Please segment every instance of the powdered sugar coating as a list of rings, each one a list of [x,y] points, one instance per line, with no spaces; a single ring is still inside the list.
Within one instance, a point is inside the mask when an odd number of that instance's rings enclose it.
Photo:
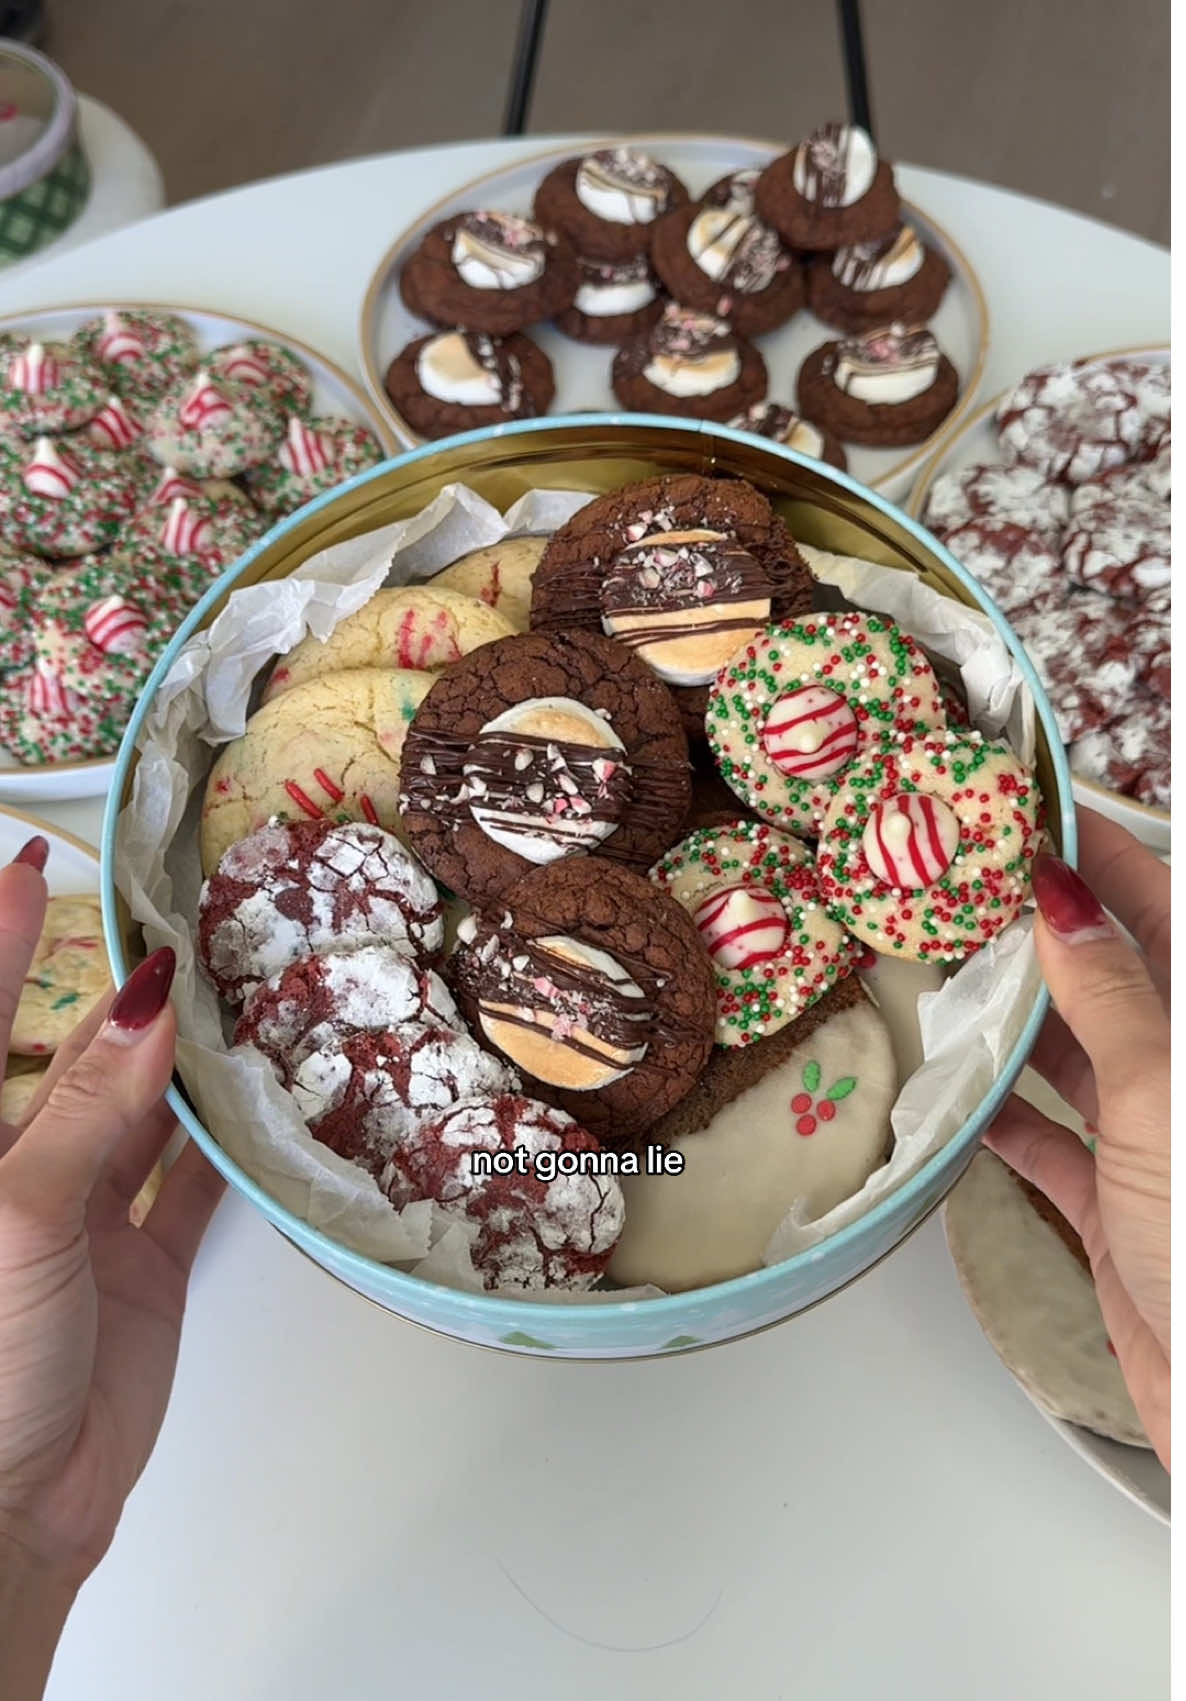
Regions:
[[[1140,680],[1144,687],[1169,703],[1171,694],[1171,594],[1168,588],[1153,593],[1140,604],[1126,611],[1126,632],[1136,658]]]
[[[977,520],[1005,521],[1056,543],[1068,516],[1068,497],[1065,488],[1050,483],[1042,471],[1021,463],[1010,465],[979,465],[938,477],[928,493],[924,522],[942,539]]]
[[[1122,712],[1133,691],[1140,669],[1127,634],[1128,618],[1125,609],[1110,598],[1093,591],[1073,590],[1051,594],[1011,613],[1011,623],[1026,648],[1051,701],[1063,741],[1067,744]]]
[[[1169,585],[1171,574],[1171,529],[1169,504],[1158,500],[1150,490],[1134,489],[1128,481],[1123,487],[1108,492],[1097,485],[1090,486],[1094,500],[1073,503],[1073,514],[1063,541],[1062,560],[1069,577],[1081,584],[1125,599],[1140,600],[1146,593]]]
[[[381,1185],[397,1207],[428,1197],[477,1229],[470,1256],[487,1289],[555,1287],[577,1291],[588,1289],[604,1272],[624,1224],[626,1206],[616,1177],[582,1172],[543,1180],[530,1166],[526,1174],[479,1176],[474,1174],[473,1153],[524,1152],[530,1164],[543,1154],[599,1152],[598,1142],[562,1111],[520,1096],[504,1095],[491,1099],[473,1098],[454,1105],[440,1118],[419,1123],[397,1146],[381,1176]]]
[[[1056,589],[1064,577],[1057,538],[1051,539],[1008,519],[978,519],[946,534],[944,541],[953,555],[983,586],[1007,615]]]
[[[1171,808],[1170,739],[1170,703],[1154,695],[1138,692],[1120,716],[1074,743],[1069,754],[1073,772],[1152,807],[1167,811]]]
[[[1148,368],[1060,363],[1035,369],[1001,399],[997,411],[1001,448],[1007,462],[1023,462],[1069,484],[1079,484],[1134,457],[1139,451],[1146,418],[1139,385]]]
[[[199,905],[198,942],[200,959],[209,978],[228,1002],[239,1004],[254,987],[302,957],[378,942],[403,942],[420,960],[431,960],[440,952],[444,935],[441,907],[432,878],[394,836],[377,827],[356,823],[270,823],[231,847],[203,887]]]

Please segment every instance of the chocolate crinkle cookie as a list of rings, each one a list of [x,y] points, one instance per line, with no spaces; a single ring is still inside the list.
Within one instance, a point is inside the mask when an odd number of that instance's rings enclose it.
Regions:
[[[622,345],[614,359],[611,376],[615,396],[629,410],[724,421],[762,399],[768,387],[765,362],[755,347],[733,331],[725,322],[670,303],[654,326]]]

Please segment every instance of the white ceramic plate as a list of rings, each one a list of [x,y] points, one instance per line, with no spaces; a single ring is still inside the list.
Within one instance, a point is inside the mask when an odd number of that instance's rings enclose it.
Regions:
[[[359,386],[346,373],[298,339],[255,322],[188,307],[144,302],[82,304],[31,313],[0,317],[0,331],[15,331],[49,340],[67,340],[84,322],[114,307],[129,307],[178,314],[192,325],[202,350],[252,337],[260,337],[284,344],[301,358],[313,377],[313,404],[315,411],[339,415],[372,429],[386,452],[395,452],[400,447],[383,410],[376,409]],[[35,767],[21,767],[0,750],[0,801],[33,803],[107,795],[114,766],[114,756]]]
[[[539,180],[554,166],[572,155],[572,146],[551,149],[470,181],[437,203],[398,236],[379,263],[363,303],[360,326],[361,364],[372,398],[407,444],[419,440],[396,412],[385,392],[382,378],[398,350],[430,328],[405,307],[399,295],[398,276],[403,264],[433,224],[457,211],[478,206],[528,215]],[[951,424],[963,418],[974,401],[988,344],[988,312],[978,278],[952,239],[921,210],[904,202],[904,216],[951,264],[952,282],[931,327],[961,377],[960,401],[940,430],[912,450],[882,450],[846,445],[850,474],[892,498],[904,495],[915,472]],[[785,144],[728,137],[658,135],[625,138],[674,170],[695,197],[725,173],[748,167],[762,167],[785,151]],[[555,369],[556,397],[550,412],[621,411],[608,381],[614,350],[581,345],[547,325],[529,327],[529,335],[546,351]],[[841,334],[804,310],[785,326],[755,340],[770,370],[769,398],[793,406],[798,368],[811,349]]]
[[[1001,458],[994,417],[1000,394],[973,415],[943,432],[941,441],[922,469],[906,507],[910,514],[922,520],[930,488],[939,476],[959,472],[974,464],[996,464]],[[1072,785],[1077,802],[1119,822],[1151,848],[1163,854],[1171,849],[1170,814],[1076,776]],[[1089,357],[1092,362],[1134,357],[1153,363],[1170,364],[1170,350],[1162,345],[1114,350]]]

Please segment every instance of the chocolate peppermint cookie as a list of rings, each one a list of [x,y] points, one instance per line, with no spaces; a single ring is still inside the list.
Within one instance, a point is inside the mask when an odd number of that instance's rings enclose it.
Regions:
[[[569,859],[533,870],[509,888],[494,912],[464,920],[446,972],[473,1034],[522,1073],[527,1091],[564,1109],[597,1137],[619,1141],[642,1132],[690,1091],[711,1053],[717,1008],[711,966],[691,919],[680,906],[639,874],[599,857]]]
[[[494,902],[532,866],[592,853],[644,870],[676,837],[692,794],[687,746],[678,708],[667,688],[623,647],[596,633],[580,630],[557,634],[531,633],[484,645],[445,671],[418,707],[405,740],[401,770],[401,818],[409,842],[437,878],[475,903]]]
[[[684,306],[729,322],[741,335],[754,336],[771,330],[787,321],[805,302],[803,273],[777,233],[757,216],[743,185],[736,198],[679,207],[657,222],[651,251],[655,269],[675,299]],[[725,179],[727,196],[735,179]]]
[[[833,122],[826,124],[786,154],[775,160],[759,177],[755,191],[755,205],[760,216],[794,249],[829,251],[882,238],[897,227],[900,215],[900,205],[891,165],[880,160],[871,137],[863,128]]]
[[[891,325],[863,335],[821,345],[806,358],[798,375],[798,402],[801,410],[849,442],[885,447],[914,444],[928,437],[957,404],[960,378],[950,360],[941,353],[933,335],[924,328]]]
[[[394,358],[385,375],[385,389],[401,417],[422,437],[433,439],[456,432],[544,414],[553,399],[555,389],[551,363],[542,350],[526,336],[517,334],[502,339],[466,331],[446,331],[413,340]]]
[[[617,490],[586,505],[553,535],[533,580],[532,627],[544,631],[600,630],[624,643],[676,693],[688,732],[702,740],[707,686],[736,649],[771,620],[785,620],[811,607],[813,581],[784,524],[757,489],[741,480],[711,480],[692,475],[670,475]]]
[[[534,216],[547,230],[561,233],[581,255],[618,263],[649,252],[654,223],[663,213],[688,201],[687,189],[674,174],[642,152],[626,147],[613,147],[563,162],[544,177],[535,194]]]
[[[805,419],[789,408],[777,403],[767,401],[758,403],[727,421],[731,427],[765,437],[784,446],[843,470],[847,469],[847,457],[839,440],[829,431]]]
[[[810,309],[825,322],[846,331],[859,332],[894,322],[918,324],[930,319],[939,308],[950,278],[950,268],[940,252],[929,246],[905,223],[883,237],[815,257],[809,269],[807,292]]]
[[[621,262],[612,262],[583,257],[578,259],[579,286],[572,306],[557,314],[554,321],[558,329],[576,340],[598,345],[617,345],[644,331],[661,316],[665,299],[648,258],[643,254]]]
[[[766,365],[758,351],[721,321],[672,304],[651,328],[622,346],[614,360],[611,375],[613,389],[621,404],[633,411],[662,413],[724,421],[763,398],[767,387]]]
[[[537,321],[547,319],[571,305],[578,285],[576,258],[568,242],[528,220],[503,213],[481,210],[452,215],[432,228],[401,270],[400,287],[402,298],[412,312],[434,323],[500,336],[510,335]]]

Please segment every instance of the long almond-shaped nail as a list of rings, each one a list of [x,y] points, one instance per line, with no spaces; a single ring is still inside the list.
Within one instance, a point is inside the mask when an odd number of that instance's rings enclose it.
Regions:
[[[43,835],[36,835],[28,840],[14,858],[13,862],[33,867],[38,873],[43,872],[48,858],[50,846],[48,841]]]
[[[130,1041],[140,1038],[161,1012],[168,998],[176,966],[175,952],[169,947],[162,947],[155,951],[137,968],[123,985],[112,1004],[108,1020],[122,1038]]]
[[[1035,860],[1032,873],[1033,890],[1040,913],[1049,927],[1065,944],[1076,944],[1113,937],[1114,930],[1102,905],[1080,875],[1066,863],[1053,855],[1041,854]]]

